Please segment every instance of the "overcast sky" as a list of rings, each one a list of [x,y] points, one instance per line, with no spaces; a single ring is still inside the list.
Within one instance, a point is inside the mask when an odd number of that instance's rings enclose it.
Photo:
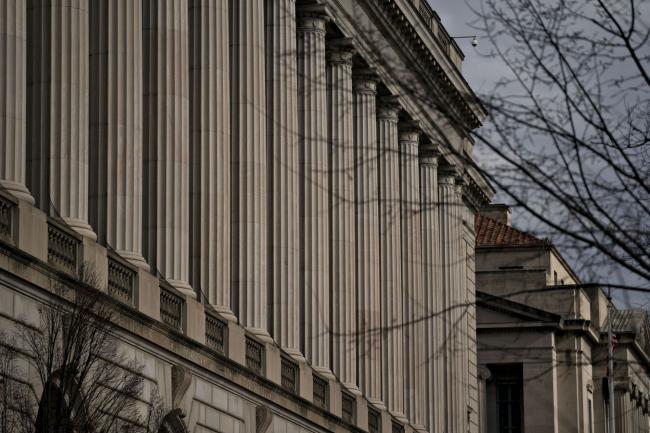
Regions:
[[[481,40],[481,35],[477,35],[480,44],[477,48],[471,47],[471,39],[458,39],[457,43],[465,54],[465,59],[463,63],[463,74],[476,93],[481,93],[485,91],[501,76],[505,73],[505,66],[498,60],[483,56],[487,51],[486,42]],[[475,18],[470,6],[480,10],[481,0],[428,0],[433,9],[437,12],[450,36],[460,36],[473,35],[477,32],[470,25]]]
[[[463,74],[465,78],[477,94],[488,93],[498,79],[508,74],[507,68],[499,59],[486,56],[488,49],[488,42],[478,34],[479,46],[475,48],[471,46],[471,39],[459,39],[457,42],[465,55],[463,66]],[[450,36],[460,36],[475,35],[476,31],[472,27],[472,23],[477,18],[471,8],[480,10],[482,0],[427,0],[433,9],[437,12]],[[648,294],[634,294],[616,291],[615,298],[620,306],[637,306],[649,302]],[[522,218],[517,209],[513,209],[513,225],[524,230],[528,228],[526,222]],[[630,281],[626,278],[618,278],[631,285],[637,284],[635,277]],[[501,197],[497,194],[496,201],[500,201]]]

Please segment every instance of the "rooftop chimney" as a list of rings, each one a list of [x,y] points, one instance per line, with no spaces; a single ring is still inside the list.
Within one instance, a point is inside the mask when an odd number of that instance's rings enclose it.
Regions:
[[[510,226],[512,225],[512,217],[511,210],[508,205],[504,204],[491,204],[481,208],[479,211],[480,215],[493,219],[505,225]]]

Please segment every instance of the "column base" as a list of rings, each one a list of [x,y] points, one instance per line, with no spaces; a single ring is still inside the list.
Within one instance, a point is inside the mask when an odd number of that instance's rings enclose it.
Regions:
[[[312,366],[313,371],[314,371],[325,378],[329,380],[336,380],[336,376],[333,373],[328,367],[320,366]]]
[[[95,241],[97,240],[97,236],[90,225],[86,222],[78,219],[66,217],[62,217],[61,219],[76,232],[83,236]]]
[[[357,384],[353,383],[342,383],[342,387],[344,387],[347,391],[356,396],[359,396],[363,394]]]
[[[168,279],[167,282],[184,295],[196,299],[196,294],[194,290],[189,283],[185,281],[172,279]]]
[[[247,331],[252,334],[258,339],[264,343],[274,343],[274,341],[267,330],[266,329],[251,327],[246,327]]]
[[[291,348],[283,348],[284,351],[294,360],[300,363],[306,363],[306,359],[299,349]]]
[[[33,206],[35,204],[35,200],[26,186],[20,183],[12,181],[4,180],[0,180],[0,185],[6,189],[8,193],[9,193],[18,199],[26,202]]]
[[[428,429],[424,426],[419,424],[412,424],[412,428],[419,433],[428,433]]]
[[[405,414],[401,412],[393,411],[389,410],[389,413],[398,421],[403,424],[408,424],[409,422],[409,420]]]
[[[125,259],[130,263],[137,267],[142,269],[146,271],[150,271],[150,267],[142,255],[136,252],[127,251],[123,250],[118,250],[115,252]]]
[[[212,304],[210,304],[213,309],[224,319],[230,321],[236,322],[237,318],[233,311],[231,311],[228,307],[220,305]]]
[[[385,404],[382,400],[374,398],[367,397],[368,402],[376,409],[380,411],[388,410]]]

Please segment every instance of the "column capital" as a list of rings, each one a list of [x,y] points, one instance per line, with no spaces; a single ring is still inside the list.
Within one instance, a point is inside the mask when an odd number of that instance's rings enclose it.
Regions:
[[[353,70],[353,88],[355,92],[365,94],[376,95],[377,91],[376,89],[379,81],[378,75],[374,69],[366,68],[365,69]]]
[[[352,38],[341,38],[327,42],[326,53],[328,63],[333,64],[339,64],[352,66],[352,59],[356,51]]]
[[[420,146],[419,150],[420,164],[423,165],[432,165],[437,167],[441,156],[441,153],[438,146],[430,143]]]
[[[456,166],[446,165],[439,168],[438,173],[438,180],[440,185],[449,185],[453,186],[456,185],[456,181],[458,177],[458,172]]]
[[[399,97],[395,95],[390,95],[388,96],[383,96],[378,99],[377,118],[381,120],[387,120],[395,122],[399,121],[398,120],[398,115],[402,108]]]
[[[325,34],[326,32],[326,24],[329,19],[329,14],[327,6],[320,4],[315,5],[311,5],[298,8],[296,12],[297,22],[297,32],[315,32]]]
[[[418,145],[420,135],[422,131],[421,130],[419,121],[405,121],[399,123],[398,127],[399,135],[399,140],[400,144],[409,145],[413,144]]]

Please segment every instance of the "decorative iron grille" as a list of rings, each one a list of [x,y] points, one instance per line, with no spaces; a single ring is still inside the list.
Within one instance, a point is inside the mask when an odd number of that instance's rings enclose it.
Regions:
[[[253,338],[246,337],[246,366],[252,370],[256,373],[260,375],[262,374],[263,362],[263,355],[264,349],[262,344],[252,339]]]
[[[184,300],[170,290],[162,286],[160,288],[160,310],[161,320],[165,323],[179,330],[182,330],[182,317]]]
[[[293,362],[283,357],[282,356],[281,363],[281,383],[282,387],[289,391],[293,393],[297,393],[297,384],[298,366]]]
[[[129,304],[133,304],[133,296],[137,274],[136,271],[120,262],[116,259],[112,257],[109,257],[108,264],[108,291],[111,296],[124,302]]]
[[[0,194],[0,239],[7,241],[12,242],[13,238],[13,216],[15,205],[10,199]]]
[[[313,398],[314,404],[324,409],[328,409],[329,406],[328,389],[329,386],[327,381],[317,375],[313,375]]]
[[[226,323],[212,316],[213,315],[206,314],[206,342],[208,346],[212,348],[221,353],[225,353],[225,332],[227,325]]]
[[[368,425],[369,433],[379,433],[380,431],[380,416],[379,412],[369,407],[368,412]]]
[[[48,263],[70,273],[76,274],[78,266],[78,260],[80,240],[71,234],[51,223],[48,226]]]
[[[347,422],[351,423],[355,423],[355,397],[347,393],[343,392],[342,395],[342,419]]]

